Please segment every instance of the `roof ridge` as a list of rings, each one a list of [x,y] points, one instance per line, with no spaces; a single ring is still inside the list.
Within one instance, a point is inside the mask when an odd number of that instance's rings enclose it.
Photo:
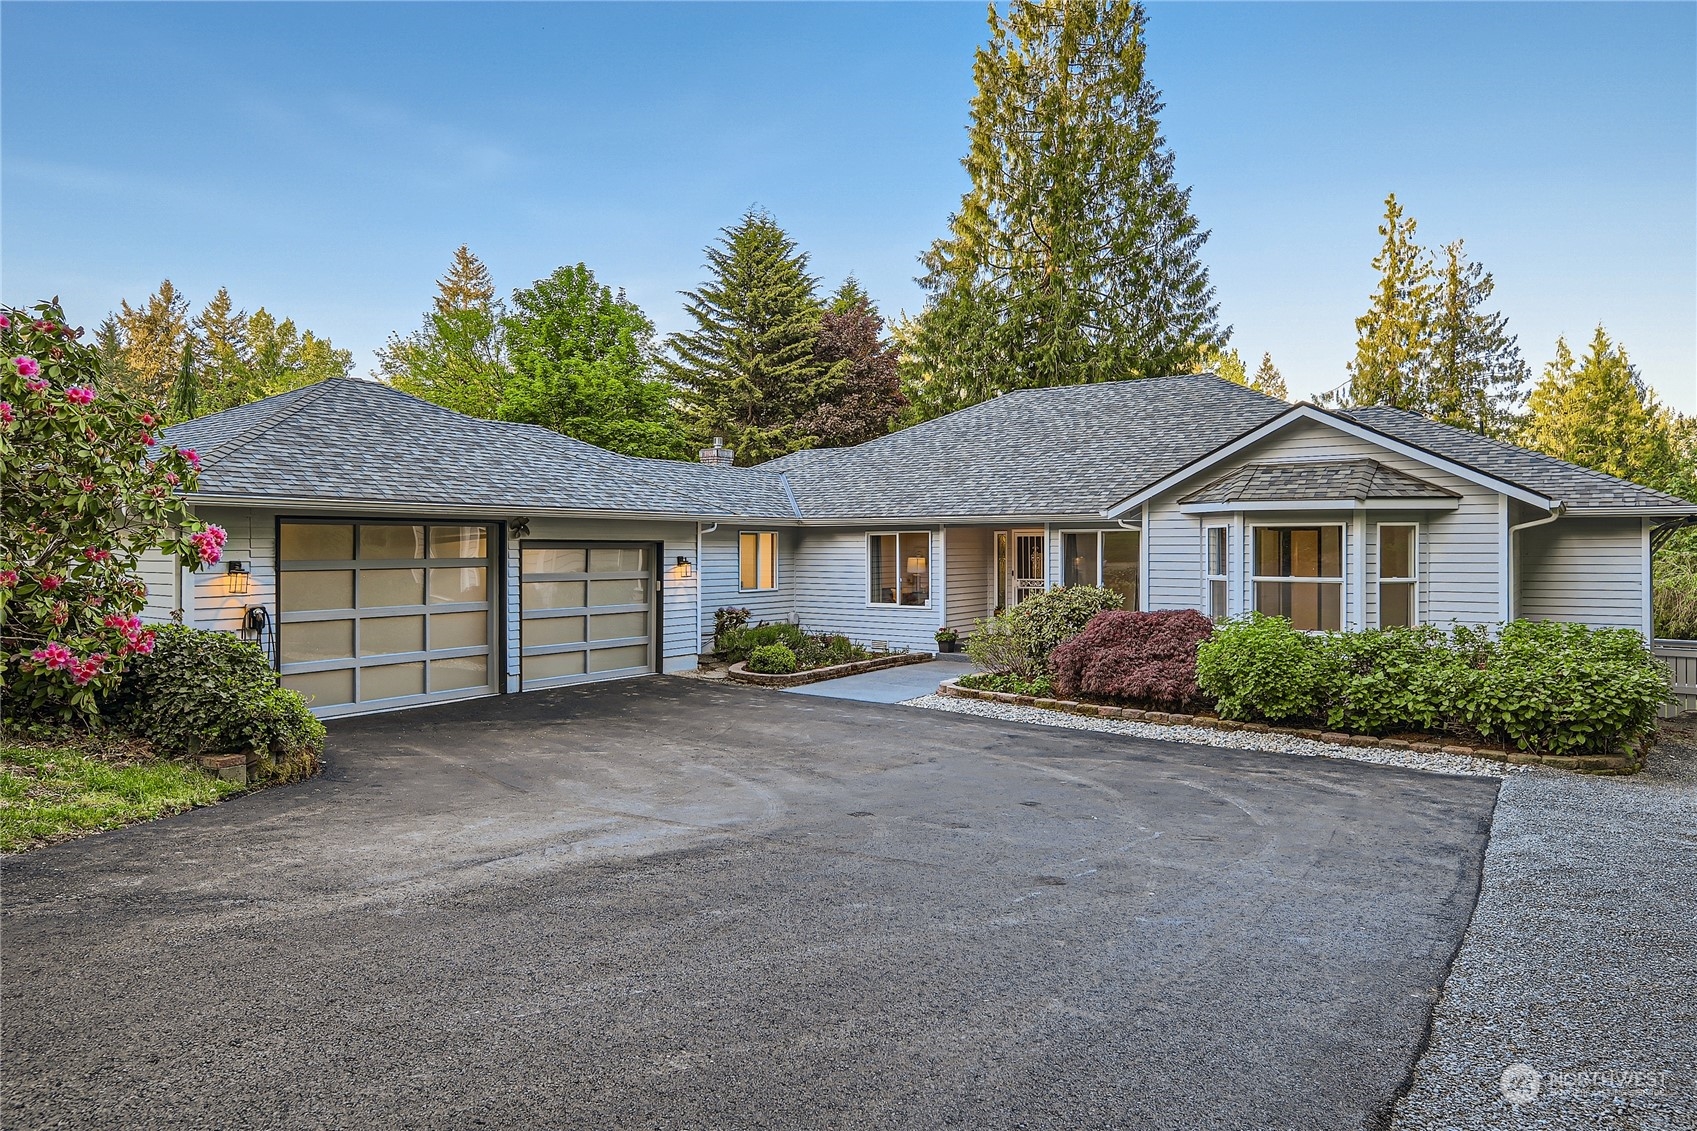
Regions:
[[[209,463],[218,458],[222,458],[256,439],[322,396],[324,388],[332,381],[344,378],[327,378],[321,381],[277,394],[276,398],[288,397],[292,394],[300,394],[281,408],[264,415],[248,428],[215,445],[206,451],[198,453],[203,462]]]

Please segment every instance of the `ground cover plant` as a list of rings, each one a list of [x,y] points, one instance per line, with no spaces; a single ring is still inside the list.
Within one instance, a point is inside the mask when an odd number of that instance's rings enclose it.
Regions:
[[[810,633],[800,625],[790,622],[774,622],[747,626],[748,611],[744,609],[719,609],[716,614],[716,647],[719,657],[731,663],[748,662],[750,670],[772,674],[789,674],[754,666],[754,658],[764,650],[780,645],[789,653],[795,664],[789,671],[808,671],[872,658],[874,654],[843,635]],[[767,652],[765,663],[784,663],[777,652]]]

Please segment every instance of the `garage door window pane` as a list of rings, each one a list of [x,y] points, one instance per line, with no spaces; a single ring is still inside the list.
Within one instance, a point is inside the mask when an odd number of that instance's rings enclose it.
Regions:
[[[432,650],[479,646],[488,643],[488,615],[483,612],[437,613],[430,618],[430,646]]]
[[[377,560],[402,560],[419,559],[424,556],[423,527],[407,525],[364,525],[359,528],[360,559]]]
[[[641,571],[645,569],[645,550],[639,547],[594,547],[589,550],[589,573]]]
[[[424,663],[415,662],[364,668],[361,672],[361,700],[367,701],[420,694],[424,691]]]
[[[521,643],[523,647],[533,647],[584,642],[585,638],[585,618],[579,616],[532,619],[522,620]]]
[[[487,600],[486,567],[466,567],[462,568],[439,568],[430,570],[430,604],[471,602],[481,602]]]
[[[487,529],[480,526],[429,527],[429,557],[434,558],[487,558]]]
[[[279,608],[285,612],[349,609],[353,603],[353,573],[347,570],[329,571],[283,571],[280,575]]]
[[[645,603],[647,596],[647,583],[645,579],[634,578],[632,579],[608,579],[590,580],[589,585],[589,605],[594,606],[602,606]]]
[[[586,582],[580,581],[565,582],[530,582],[522,585],[522,603],[524,609],[531,610],[584,607],[586,602]]]
[[[646,645],[632,645],[630,646],[600,649],[587,652],[590,672],[595,673],[631,668],[642,668],[648,665],[648,649]]]
[[[383,569],[360,571],[360,608],[370,608],[423,605],[423,569]]]
[[[282,686],[305,696],[310,707],[322,707],[350,703],[353,699],[353,672],[350,668],[330,671],[285,675],[281,677]]]
[[[617,614],[603,614],[592,617],[590,623],[590,638],[597,641],[630,637],[646,637],[648,632],[646,612],[630,612]]]
[[[424,628],[422,616],[363,618],[360,625],[361,656],[367,656],[422,651],[424,647]]]
[[[282,561],[347,561],[353,559],[353,529],[352,525],[327,524],[286,523],[281,525],[279,552]]]
[[[430,691],[435,692],[485,686],[489,683],[488,674],[488,656],[473,656],[431,661],[429,665]]]
[[[582,548],[535,548],[525,547],[522,552],[522,567],[525,575],[568,573],[581,573],[586,571],[586,550]]]
[[[353,622],[349,620],[335,620],[284,624],[280,626],[280,661],[284,664],[351,658],[353,654]]]
[[[540,680],[585,674],[585,652],[567,652],[545,655],[524,657],[522,661],[522,675],[525,680]]]

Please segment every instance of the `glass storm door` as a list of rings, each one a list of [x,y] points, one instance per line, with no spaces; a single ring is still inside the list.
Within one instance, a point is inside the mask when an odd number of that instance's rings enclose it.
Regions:
[[[1044,536],[1041,532],[1023,532],[1015,531],[1012,535],[1013,548],[1011,582],[1011,604],[1016,604],[1044,591],[1046,579]]]

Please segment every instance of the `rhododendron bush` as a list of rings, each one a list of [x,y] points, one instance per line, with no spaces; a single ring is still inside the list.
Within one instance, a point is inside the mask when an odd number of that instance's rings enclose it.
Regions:
[[[32,313],[0,307],[0,639],[0,688],[6,717],[46,714],[92,718],[100,696],[114,688],[127,656],[151,652],[155,636],[138,618],[147,594],[137,570],[143,551],[157,548],[193,566],[217,562],[225,532],[194,519],[181,497],[195,486],[199,463],[196,453],[158,443],[158,422],[143,403],[101,384],[98,354],[66,320],[56,301],[38,305]]]

